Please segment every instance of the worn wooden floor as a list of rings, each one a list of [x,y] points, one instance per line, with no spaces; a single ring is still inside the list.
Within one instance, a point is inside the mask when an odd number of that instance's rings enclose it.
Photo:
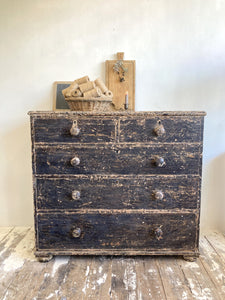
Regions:
[[[213,232],[201,237],[200,246],[201,257],[195,262],[187,262],[178,257],[102,257],[56,257],[48,263],[38,263],[33,255],[34,241],[34,234],[32,228],[16,228],[0,228],[0,299],[33,300],[55,299],[64,300],[99,299],[103,300],[112,299],[127,300],[144,299],[165,300],[163,299],[181,300],[198,299],[202,300],[219,299],[225,299],[225,236],[217,232]]]

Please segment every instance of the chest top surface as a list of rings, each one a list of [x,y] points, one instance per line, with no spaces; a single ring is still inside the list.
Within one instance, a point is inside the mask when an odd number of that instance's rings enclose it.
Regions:
[[[205,116],[207,112],[201,111],[137,111],[135,112],[131,111],[127,111],[105,112],[99,112],[85,111],[87,112],[81,111],[62,111],[58,112],[52,111],[31,111],[27,113],[32,116],[43,117],[54,117],[54,116],[58,117],[60,116],[64,117],[81,116],[109,116],[113,117],[120,116],[151,116],[199,116]]]

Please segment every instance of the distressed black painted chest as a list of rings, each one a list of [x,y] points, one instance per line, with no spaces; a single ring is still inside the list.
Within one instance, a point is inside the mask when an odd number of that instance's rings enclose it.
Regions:
[[[69,112],[30,112],[31,123],[33,175],[36,240],[36,256],[43,260],[55,255],[85,255],[89,254],[118,255],[182,255],[189,259],[198,256],[199,222],[201,179],[202,147],[204,112],[143,112],[129,113],[125,112],[101,113]]]

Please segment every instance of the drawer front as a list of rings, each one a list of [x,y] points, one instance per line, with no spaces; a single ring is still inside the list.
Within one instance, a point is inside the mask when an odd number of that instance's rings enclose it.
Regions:
[[[62,179],[52,178],[37,178],[36,184],[37,188],[37,208],[40,209],[197,209],[199,206],[200,193],[198,176],[181,176],[175,177],[154,176],[146,178],[141,177],[129,178],[118,176],[111,178],[100,176],[81,176],[83,177]]]
[[[118,145],[113,147],[112,146],[98,147],[68,146],[70,145],[37,147],[35,151],[36,155],[36,173],[39,174],[177,174],[198,174],[200,165],[200,156],[201,146],[197,144],[178,145],[174,144],[173,145],[169,144],[165,145],[161,144],[156,146],[140,146],[123,147]]]
[[[143,118],[133,117],[131,118],[125,118],[120,120],[119,133],[119,138],[120,142],[167,142],[165,143],[174,142],[200,142],[202,138],[201,135],[202,117],[169,117]]]
[[[112,214],[108,213],[104,214],[91,213],[87,214],[82,214],[68,213],[66,214],[38,214],[37,218],[38,226],[38,249],[45,249],[108,249],[165,249],[178,250],[191,249],[195,248],[196,238],[197,215],[193,214],[150,214],[152,213],[140,214],[135,213],[129,214]]]
[[[87,143],[110,142],[115,142],[115,121],[111,119],[103,118],[84,118],[75,120],[63,118],[49,119],[44,119],[38,118],[34,120],[34,142],[55,143]],[[70,131],[73,126],[74,131],[72,135]]]

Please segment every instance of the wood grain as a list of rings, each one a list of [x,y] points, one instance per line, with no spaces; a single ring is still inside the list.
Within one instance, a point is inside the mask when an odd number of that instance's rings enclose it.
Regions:
[[[168,248],[173,250],[180,249],[190,249],[194,250],[196,246],[196,236],[195,229],[197,217],[195,214],[180,214],[176,213],[172,214],[163,213],[159,214],[143,213],[134,213],[130,214],[129,212],[120,214],[112,213],[106,211],[104,214],[100,213],[68,213],[64,214],[60,213],[38,213],[38,230],[39,249],[57,249],[61,250],[72,249],[87,249],[91,248],[98,249],[124,249],[128,248],[135,249],[161,249]],[[72,230],[75,228],[81,228],[81,236],[77,238],[72,237]],[[155,232],[157,228],[161,228],[163,233],[162,238],[157,239]],[[179,227],[179,232],[176,231]]]
[[[201,146],[197,144],[161,144],[157,145],[133,145],[129,147],[121,145],[87,146],[72,145],[52,146],[42,146],[36,148],[36,169],[37,174],[123,174],[178,174],[199,174],[199,160],[201,156]],[[165,166],[161,167],[157,167],[155,164],[155,157],[163,157],[165,161]],[[80,164],[75,167],[71,165],[71,159],[77,156],[80,160]]]
[[[80,176],[59,178],[51,177],[40,177],[36,178],[37,194],[37,207],[39,210],[48,209],[121,209],[195,209],[199,208],[199,201],[195,199],[200,199],[199,180],[199,176],[168,176],[165,178],[162,176],[137,176],[133,177],[127,176],[102,176],[94,175],[92,176]],[[80,198],[75,201],[72,197],[72,193],[75,189],[80,192]],[[163,195],[163,199],[158,201],[155,197],[156,191],[162,191]]]
[[[129,94],[129,109],[134,111],[135,107],[135,61],[133,60],[124,60],[123,63],[125,68],[129,68],[127,73],[125,73],[125,81],[121,82],[120,83],[119,76],[117,73],[113,71],[113,68],[114,64],[118,61],[114,60],[107,60],[106,63],[106,85],[113,93],[113,102],[115,105],[116,109],[124,109],[125,98],[125,94],[127,90]]]
[[[78,120],[74,119],[56,118],[58,119],[34,119],[34,141],[38,143],[38,142],[51,143],[51,142],[58,143],[82,143],[111,142],[115,142],[115,131],[116,121],[112,119],[97,119],[83,118]],[[77,126],[80,130],[80,133],[76,136],[72,136],[70,132],[74,121],[77,121]]]
[[[188,142],[192,143],[201,141],[201,132],[202,118],[190,117],[161,117],[160,116],[153,118],[132,118],[132,119],[124,117],[119,119],[119,142],[146,142],[165,143]],[[159,124],[165,129],[165,133],[159,136],[153,131]]]

